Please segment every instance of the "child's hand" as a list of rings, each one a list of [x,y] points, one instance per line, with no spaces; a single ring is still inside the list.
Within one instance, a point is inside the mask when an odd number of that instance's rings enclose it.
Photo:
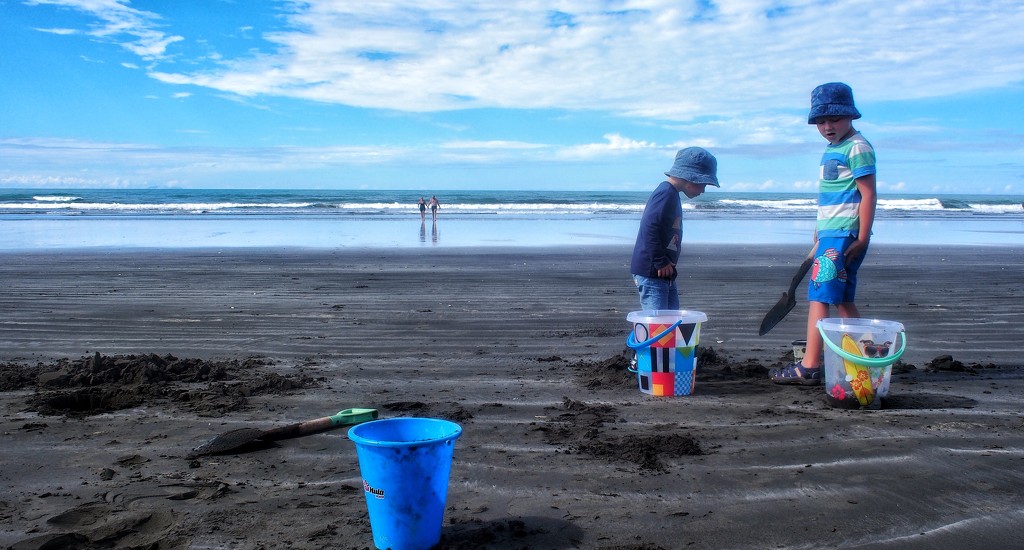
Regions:
[[[847,263],[861,257],[865,252],[869,242],[868,240],[858,238],[850,244],[845,252],[845,257]]]
[[[672,264],[668,264],[664,266],[657,269],[657,274],[659,278],[671,278],[675,271],[675,266]]]

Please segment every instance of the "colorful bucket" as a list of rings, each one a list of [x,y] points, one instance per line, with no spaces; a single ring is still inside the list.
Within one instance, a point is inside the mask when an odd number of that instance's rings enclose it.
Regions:
[[[871,319],[849,318],[827,318],[818,321],[817,326],[825,344],[824,363],[824,377],[827,403],[838,408],[881,409],[881,400],[888,395],[892,364],[902,356],[906,348],[906,338],[904,326],[899,322]],[[896,348],[896,341],[901,341],[900,349]]]
[[[701,323],[708,320],[704,312],[681,310],[647,310],[630,312],[626,319],[634,325],[627,339],[626,344],[636,352],[636,368],[629,370],[638,374],[638,385],[641,392],[656,396],[682,396],[691,394],[695,386],[696,357]]]
[[[440,540],[451,465],[455,441],[463,431],[458,424],[445,420],[426,418],[394,418],[373,421],[355,426],[348,431],[348,438],[355,442],[374,543],[377,548],[400,550],[425,550],[435,546]]]

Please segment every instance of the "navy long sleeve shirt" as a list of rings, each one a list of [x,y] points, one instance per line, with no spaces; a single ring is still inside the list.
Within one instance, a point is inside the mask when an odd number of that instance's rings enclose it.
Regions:
[[[663,181],[654,191],[649,198],[642,216],[631,261],[630,273],[647,277],[658,278],[657,269],[678,262],[682,233],[682,206],[678,190],[667,181]],[[675,278],[674,270],[671,278]]]

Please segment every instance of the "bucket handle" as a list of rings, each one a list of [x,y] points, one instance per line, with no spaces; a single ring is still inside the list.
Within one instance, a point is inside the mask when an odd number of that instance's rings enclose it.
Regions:
[[[682,319],[680,319],[667,328],[667,329],[660,333],[643,342],[637,342],[635,338],[635,332],[631,331],[626,340],[626,345],[632,349],[637,350],[648,347],[659,340],[672,333],[678,326],[682,324]]]
[[[893,363],[902,356],[906,348],[906,336],[905,331],[902,331],[896,336],[901,338],[902,343],[900,349],[894,354],[889,356],[876,358],[871,358],[853,355],[837,346],[825,333],[823,327],[817,326],[825,344],[840,357],[859,365],[867,367],[874,367],[878,368],[887,366]]]

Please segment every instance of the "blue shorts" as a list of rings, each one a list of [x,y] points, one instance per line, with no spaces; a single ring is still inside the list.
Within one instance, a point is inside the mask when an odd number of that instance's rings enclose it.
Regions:
[[[814,256],[808,288],[808,301],[830,304],[853,303],[855,299],[857,280],[857,273],[867,253],[867,248],[862,255],[848,264],[846,263],[845,252],[848,246],[856,240],[853,236],[845,237],[820,238]]]

